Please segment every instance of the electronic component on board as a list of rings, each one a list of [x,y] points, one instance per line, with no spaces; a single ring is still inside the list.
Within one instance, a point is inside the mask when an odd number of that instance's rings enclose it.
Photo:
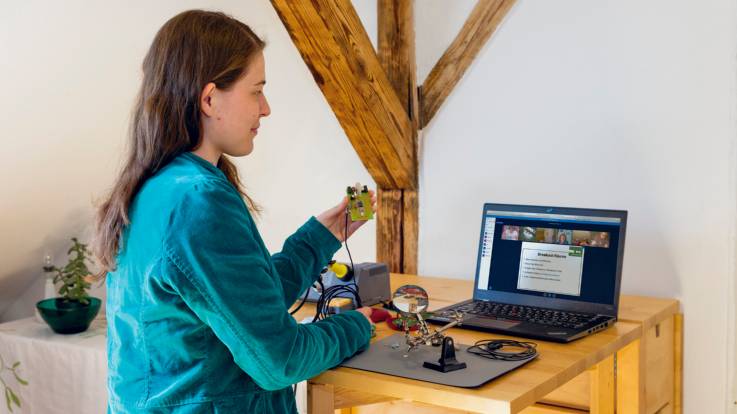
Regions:
[[[364,221],[373,219],[373,213],[371,197],[366,184],[360,188],[360,184],[357,183],[355,187],[349,186],[347,188],[347,194],[349,201],[348,207],[352,221]]]

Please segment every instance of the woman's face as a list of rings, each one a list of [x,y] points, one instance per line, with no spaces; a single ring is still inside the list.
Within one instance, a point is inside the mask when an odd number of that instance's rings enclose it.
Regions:
[[[204,108],[203,127],[203,140],[208,141],[215,151],[233,156],[243,156],[251,153],[253,149],[253,141],[257,134],[260,123],[260,118],[270,115],[270,108],[263,92],[265,82],[265,65],[263,53],[258,53],[253,59],[243,75],[233,84],[229,90],[222,90],[215,87],[210,92],[209,108]]]

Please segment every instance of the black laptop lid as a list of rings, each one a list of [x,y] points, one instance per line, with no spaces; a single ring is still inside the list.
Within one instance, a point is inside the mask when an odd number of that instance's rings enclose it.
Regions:
[[[483,211],[473,299],[617,316],[627,215],[627,211],[496,204],[486,203]]]

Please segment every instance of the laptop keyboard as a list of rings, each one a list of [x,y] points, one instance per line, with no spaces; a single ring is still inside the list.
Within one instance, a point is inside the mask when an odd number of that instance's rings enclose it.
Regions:
[[[607,318],[599,315],[552,310],[544,308],[480,301],[475,301],[448,309],[447,311],[456,310],[467,314],[485,317],[497,318],[530,322],[544,325],[574,329],[578,329],[598,321],[602,321]]]

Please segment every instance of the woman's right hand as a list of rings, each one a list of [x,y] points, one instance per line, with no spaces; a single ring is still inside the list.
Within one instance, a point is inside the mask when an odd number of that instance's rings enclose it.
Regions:
[[[370,307],[361,307],[363,308],[358,308],[357,311],[363,314],[367,319],[370,324],[373,325],[373,323],[370,318],[372,313],[372,308]]]

